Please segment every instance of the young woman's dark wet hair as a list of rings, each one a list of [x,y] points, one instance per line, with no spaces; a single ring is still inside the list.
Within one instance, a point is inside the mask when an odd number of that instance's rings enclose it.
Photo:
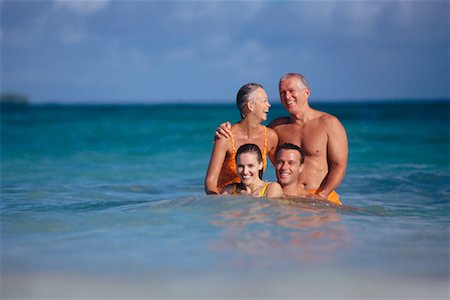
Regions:
[[[257,83],[247,83],[241,87],[237,94],[236,101],[237,106],[240,112],[242,119],[244,119],[247,115],[248,111],[247,110],[247,104],[249,101],[253,101],[255,98],[253,94],[258,88],[259,88],[263,89],[262,85],[261,85]]]
[[[263,161],[262,154],[260,148],[255,144],[245,144],[241,146],[240,146],[237,151],[236,154],[236,163],[239,156],[244,153],[250,153],[252,152],[258,155],[257,156],[258,163],[262,163]],[[259,178],[262,179],[263,173],[264,172],[262,168],[260,171],[259,169]]]

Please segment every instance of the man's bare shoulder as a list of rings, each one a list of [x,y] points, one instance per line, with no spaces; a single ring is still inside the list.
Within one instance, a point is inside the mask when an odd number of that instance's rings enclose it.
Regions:
[[[236,183],[231,183],[233,184],[229,184],[222,188],[224,189],[221,190],[221,194],[226,195],[232,195],[237,192],[238,184]]]
[[[336,116],[327,113],[323,113],[323,114],[320,118],[320,126],[322,127],[329,132],[344,132],[345,134],[345,129],[342,124]]]
[[[269,137],[277,136],[277,132],[272,128],[268,127],[268,131]]]
[[[267,126],[270,128],[273,128],[278,126],[280,125],[289,124],[291,121],[290,117],[280,117],[270,122],[271,123]]]
[[[278,144],[279,138],[278,134],[275,129],[269,128],[268,129],[268,133],[269,149],[269,153],[272,150],[276,149],[276,148]]]
[[[326,126],[334,126],[332,125],[340,124],[340,122],[336,116],[335,118],[335,116],[325,112],[320,112],[319,119],[322,124]]]

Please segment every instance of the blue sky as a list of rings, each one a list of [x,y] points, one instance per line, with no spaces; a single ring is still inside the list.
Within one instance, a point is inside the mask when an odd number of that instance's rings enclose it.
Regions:
[[[262,83],[273,102],[278,102],[277,82],[285,72],[299,72],[306,76],[312,88],[311,99],[330,100],[429,98],[449,97],[449,1],[159,1],[1,1],[1,90],[25,93],[32,102],[84,102],[112,103],[196,102],[234,101],[238,88],[249,81]]]

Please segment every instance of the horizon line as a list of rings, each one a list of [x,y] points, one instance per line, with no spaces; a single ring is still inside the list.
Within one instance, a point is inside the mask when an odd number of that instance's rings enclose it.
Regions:
[[[184,99],[178,100],[172,99],[174,100],[29,100],[27,104],[32,105],[111,105],[154,105],[175,104],[173,105],[182,104],[191,104],[218,105],[229,104],[234,105],[236,101],[222,100],[202,100]],[[450,101],[450,97],[436,97],[422,98],[424,97],[404,98],[397,97],[395,98],[370,98],[328,99],[324,98],[320,99],[309,99],[309,103],[347,103],[370,102],[445,102]],[[272,100],[270,105],[281,105],[279,98],[276,101]]]

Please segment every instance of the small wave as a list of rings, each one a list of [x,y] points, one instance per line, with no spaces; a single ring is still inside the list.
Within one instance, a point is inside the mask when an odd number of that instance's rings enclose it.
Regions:
[[[205,198],[207,196],[191,196],[187,197],[183,197],[171,199],[163,199],[155,201],[150,202],[148,206],[148,207],[153,208],[154,208],[175,207],[187,205],[200,201],[200,200]]]
[[[384,207],[382,206],[376,205],[372,205],[370,206],[360,207],[344,206],[343,209],[346,213],[353,214],[365,215],[382,216],[388,216],[390,212]]]

